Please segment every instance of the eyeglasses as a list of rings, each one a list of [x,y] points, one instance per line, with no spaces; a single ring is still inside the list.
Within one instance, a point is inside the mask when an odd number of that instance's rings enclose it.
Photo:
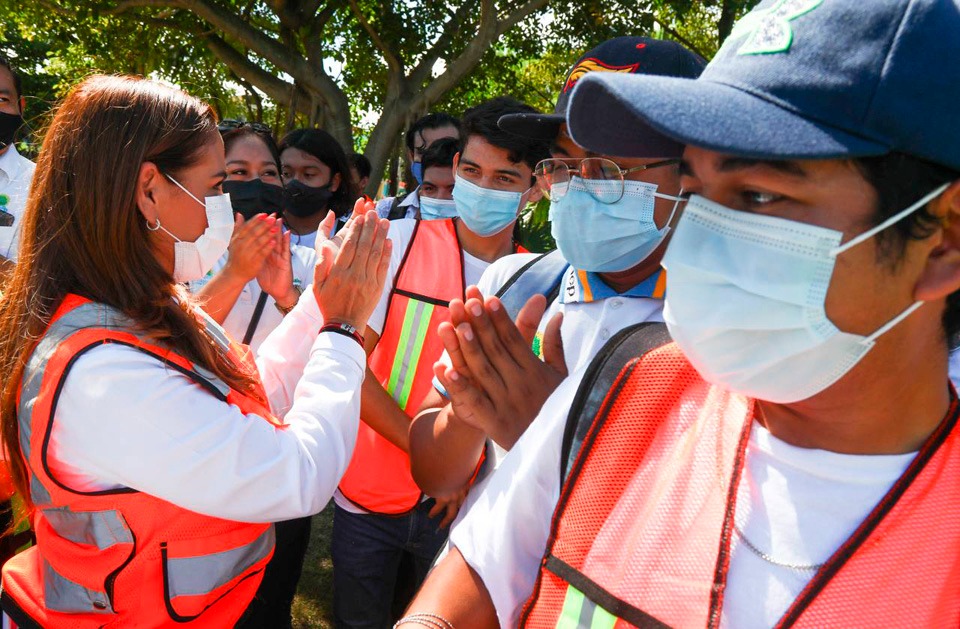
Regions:
[[[588,193],[599,202],[606,204],[616,203],[622,198],[625,190],[625,176],[629,174],[661,167],[679,164],[681,159],[667,159],[640,166],[624,169],[611,160],[604,158],[588,158],[580,160],[575,166],[570,163],[575,160],[553,158],[540,161],[533,171],[538,185],[548,199],[558,200],[565,195],[568,185],[573,177],[579,177]]]
[[[233,119],[225,119],[220,121],[217,128],[220,133],[225,133],[239,129],[247,126],[259,133],[273,134],[270,127],[258,122],[251,122]]]

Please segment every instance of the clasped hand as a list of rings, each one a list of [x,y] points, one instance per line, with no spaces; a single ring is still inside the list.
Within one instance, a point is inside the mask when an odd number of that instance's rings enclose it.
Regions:
[[[315,268],[313,288],[324,322],[347,323],[362,331],[380,298],[391,256],[392,244],[387,238],[389,223],[386,219],[379,219],[372,204],[359,199],[356,204],[351,219],[334,237],[321,239],[318,234],[317,252],[318,262]],[[320,229],[331,228],[330,214],[323,222]]]
[[[542,345],[544,356],[543,362],[531,351],[531,344],[546,307],[546,299],[541,295],[534,296],[522,307],[515,325],[497,297],[485,299],[476,287],[469,287],[466,302],[454,299],[450,304],[451,321],[438,326],[438,332],[451,360],[451,367],[439,362],[434,365],[434,373],[447,392],[455,418],[482,431],[505,449],[510,449],[536,416],[546,399],[567,375],[560,329],[562,314],[558,313],[547,324]]]

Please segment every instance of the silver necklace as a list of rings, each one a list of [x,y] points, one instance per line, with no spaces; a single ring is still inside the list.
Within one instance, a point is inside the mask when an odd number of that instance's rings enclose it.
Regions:
[[[734,521],[734,529],[738,536],[747,548],[754,554],[761,559],[773,565],[797,571],[810,572],[816,572],[823,566],[825,562],[814,564],[793,564],[779,561],[770,555],[761,550],[749,540],[740,528],[738,524]]]
[[[808,572],[817,572],[826,562],[814,564],[795,564],[779,561],[769,554],[763,551],[750,541],[738,525],[734,515],[733,522],[733,529],[739,538],[752,553],[764,561],[773,565],[797,571]],[[717,448],[717,464],[718,479],[721,491],[724,491],[723,482],[723,476],[721,468],[722,462],[722,438],[723,434],[722,421],[718,421]],[[738,490],[734,500],[738,500],[739,492]],[[746,467],[746,460],[742,464]],[[742,482],[742,473],[740,480]]]

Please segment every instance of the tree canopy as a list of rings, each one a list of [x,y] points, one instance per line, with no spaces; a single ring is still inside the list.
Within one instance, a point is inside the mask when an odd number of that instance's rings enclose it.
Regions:
[[[222,117],[239,117],[271,124],[278,134],[296,126],[321,126],[349,149],[362,149],[373,164],[376,181],[390,157],[399,153],[401,135],[411,121],[429,110],[445,109],[454,112],[496,95],[511,94],[541,109],[549,110],[568,67],[584,50],[615,35],[640,34],[676,39],[709,59],[739,16],[757,0],[461,0],[446,2],[427,0],[39,0],[0,7],[4,25],[0,49],[13,58],[26,77],[26,93],[34,97],[30,110],[36,115],[77,80],[90,72],[125,72],[164,78],[209,101]]]

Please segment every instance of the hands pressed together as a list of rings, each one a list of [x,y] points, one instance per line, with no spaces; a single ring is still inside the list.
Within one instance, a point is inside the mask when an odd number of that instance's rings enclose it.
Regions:
[[[435,374],[447,392],[456,419],[482,431],[505,449],[510,449],[536,416],[546,399],[567,375],[560,332],[562,314],[558,313],[548,323],[542,344],[544,356],[542,361],[531,351],[531,344],[546,307],[546,299],[540,295],[533,296],[518,313],[516,324],[511,320],[499,299],[493,297],[485,299],[476,287],[469,287],[466,301],[455,300],[450,303],[451,322],[439,325],[438,332],[451,360],[450,367],[439,361],[434,367]]]
[[[356,203],[350,220],[335,236],[322,239],[318,233],[317,247],[318,261],[314,271],[313,289],[325,323],[346,323],[360,330],[364,329],[380,298],[390,261],[392,244],[387,238],[389,222],[378,217],[373,204],[360,199]],[[321,234],[329,234],[334,220],[331,212],[320,226]]]
[[[235,219],[235,229],[228,248],[229,256],[224,272],[233,274],[245,283],[256,278],[262,290],[272,297],[282,307],[292,307],[300,295],[294,288],[289,233],[284,233],[282,219],[273,215],[259,214],[245,221],[238,213]]]

